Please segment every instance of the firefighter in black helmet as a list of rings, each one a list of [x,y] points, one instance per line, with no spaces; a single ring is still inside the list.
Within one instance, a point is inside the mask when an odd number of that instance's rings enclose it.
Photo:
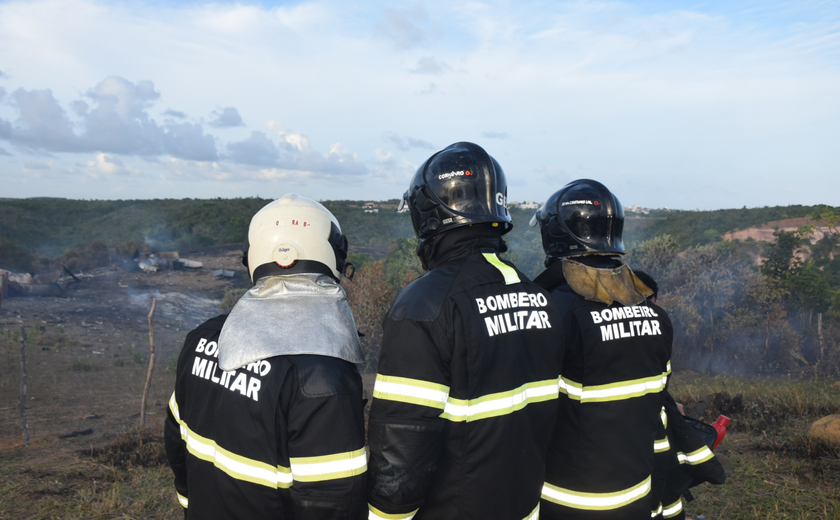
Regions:
[[[659,507],[650,502],[655,450],[667,449],[664,421],[665,392],[670,371],[672,325],[665,312],[646,298],[653,292],[638,279],[622,259],[624,212],[618,199],[600,182],[583,179],[571,182],[550,197],[531,220],[531,226],[539,224],[546,257],[546,270],[537,277],[536,283],[550,291],[562,317],[565,348],[560,384],[559,414],[549,449],[541,507],[541,519],[646,519]]]
[[[557,410],[559,362],[563,350],[558,349],[559,318],[546,293],[498,254],[507,250],[502,237],[512,226],[507,206],[505,177],[500,165],[479,146],[461,141],[435,154],[418,169],[402,202],[408,206],[419,243],[417,251],[427,273],[404,288],[396,298],[383,324],[384,333],[370,416],[369,505],[371,519],[441,519],[490,518],[504,520],[537,519],[546,451]]]

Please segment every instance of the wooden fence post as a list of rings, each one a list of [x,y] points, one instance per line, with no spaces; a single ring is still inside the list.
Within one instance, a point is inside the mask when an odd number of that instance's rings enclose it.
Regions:
[[[26,414],[27,392],[27,383],[28,371],[27,356],[26,333],[25,325],[22,322],[20,326],[21,336],[21,345],[20,349],[21,355],[21,375],[20,398],[20,409],[23,431],[23,445],[28,448],[30,441],[30,433]]]
[[[153,298],[150,312],[148,316],[149,328],[149,334],[150,360],[141,404],[140,421],[140,426],[145,426],[146,404],[151,384],[151,380],[155,359],[155,351],[153,339],[153,317],[156,306],[156,298]]]

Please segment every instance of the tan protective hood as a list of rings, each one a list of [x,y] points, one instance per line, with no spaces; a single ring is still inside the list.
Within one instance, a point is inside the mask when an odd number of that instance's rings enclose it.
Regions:
[[[563,258],[562,263],[563,273],[567,282],[574,292],[588,300],[600,302],[610,306],[615,300],[627,306],[643,303],[648,296],[652,295],[653,291],[637,278],[628,265],[624,264],[615,268],[597,268],[588,266],[568,258]]]

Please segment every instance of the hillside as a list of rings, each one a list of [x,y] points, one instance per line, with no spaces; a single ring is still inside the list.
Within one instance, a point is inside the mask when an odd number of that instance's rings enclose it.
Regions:
[[[57,199],[0,199],[0,239],[11,240],[20,250],[48,257],[56,257],[73,247],[99,241],[111,247],[131,241],[145,240],[150,246],[162,250],[243,242],[250,217],[270,200],[257,198],[217,199],[208,200],[192,199],[121,200],[109,201]],[[645,216],[627,212],[625,242],[630,243],[646,240],[664,234],[670,234],[684,247],[717,241],[728,233],[792,218],[802,218],[816,208],[805,206],[749,208],[708,211],[686,211],[654,210]],[[407,213],[396,214],[396,200],[374,202],[375,213],[365,212],[362,207],[366,201],[327,201],[323,202],[338,218],[350,243],[356,246],[387,247],[395,238],[408,238],[413,234]],[[513,236],[528,241],[533,237],[527,223],[534,211],[514,208],[512,214],[516,228]]]
[[[271,201],[258,198],[218,199],[209,200],[183,199],[95,201],[60,199],[0,199],[0,267],[19,271],[37,271],[48,263],[53,270],[69,256],[89,256],[88,250],[94,242],[99,250],[135,244],[145,244],[148,249],[162,251],[187,250],[215,245],[243,243],[252,214]],[[732,239],[771,242],[774,227],[789,230],[805,223],[804,217],[816,208],[806,206],[782,207],[704,211],[645,210],[639,213],[627,211],[624,239],[626,248],[665,234],[671,235],[681,249]],[[408,213],[396,213],[398,200],[378,201],[322,201],[337,217],[354,253],[381,258],[396,239],[412,238],[413,231]],[[527,225],[535,210],[514,207],[510,209],[515,229],[506,237],[509,249],[505,256],[513,261],[530,277],[542,270],[543,257],[538,229]],[[741,248],[757,264],[763,247],[751,241]],[[56,259],[64,255],[63,259],[46,262],[42,259]]]
[[[735,231],[768,224],[786,219],[803,218],[816,210],[818,206],[808,206],[794,205],[757,208],[728,209],[709,211],[670,211],[658,214],[655,218],[648,218],[649,225],[643,226],[635,233],[631,240],[643,241],[665,234],[672,235],[682,247],[688,247],[712,243],[720,240],[722,235],[726,241],[726,234]],[[770,235],[772,239],[772,226]]]

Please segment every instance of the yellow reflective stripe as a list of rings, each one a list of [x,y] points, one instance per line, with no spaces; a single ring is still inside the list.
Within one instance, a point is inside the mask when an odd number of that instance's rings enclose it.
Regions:
[[[682,504],[682,500],[677,498],[677,501],[665,507],[662,512],[665,518],[671,518],[678,515],[683,509]]]
[[[184,509],[188,509],[188,498],[176,492],[177,497],[180,504]]]
[[[300,457],[290,458],[291,472],[294,480],[302,482],[310,482],[323,481],[349,477],[363,474],[367,468],[367,460],[365,448],[363,447],[354,451],[314,457]]]
[[[581,384],[561,376],[560,387],[561,391],[569,396],[569,398],[583,402],[607,402],[627,399],[660,392],[664,389],[667,382],[668,373],[664,373],[661,375],[625,381],[603,385],[582,386]]]
[[[715,456],[707,446],[703,446],[703,447],[688,454],[680,452],[676,453],[680,464],[696,465],[708,461]]]
[[[660,417],[664,427],[667,429],[668,417],[664,406],[663,406],[660,413]]]
[[[504,278],[506,286],[518,283],[521,281],[518,276],[516,270],[502,262],[495,253],[483,253],[483,255],[488,262],[500,271]]]
[[[174,391],[169,402],[169,407],[172,412],[174,417],[180,425],[181,421],[178,407]]]
[[[513,390],[491,394],[474,399],[464,400],[449,397],[441,417],[455,422],[472,421],[509,414],[519,410],[531,403],[547,401],[558,398],[559,388],[557,379],[527,383]]]
[[[663,509],[661,502],[660,502],[657,509],[652,511],[651,512],[651,518],[655,518],[656,517],[662,513]]]
[[[381,511],[369,504],[369,513],[368,520],[409,520],[413,518],[419,510],[419,509],[413,511],[409,513],[389,514],[381,512]]]
[[[538,503],[535,509],[527,516],[522,520],[538,520],[539,518],[540,507],[539,503]]]
[[[190,430],[183,422],[181,428],[181,436],[185,439],[189,452],[198,458],[212,463],[219,469],[233,478],[273,488],[289,488],[292,484],[291,469],[279,465],[275,467],[265,463],[238,455],[218,446],[214,441],[201,436]]]
[[[421,380],[377,374],[373,394],[374,398],[396,401],[444,409],[449,395],[449,387],[442,385]]]
[[[630,488],[612,493],[584,493],[558,487],[546,482],[542,491],[542,498],[551,502],[575,509],[592,510],[610,510],[619,508],[631,503],[647,495],[651,488],[651,479],[649,475],[644,481]]]
[[[215,467],[233,478],[273,488],[290,488],[293,482],[290,468],[272,465],[235,454],[217,445],[215,441],[204,437],[192,431],[180,417],[174,394],[170,400],[170,407],[179,423],[181,436],[186,443],[188,451],[197,458],[213,463]]]
[[[576,400],[580,400],[583,392],[583,387],[582,385],[562,376],[559,379],[559,386],[560,392],[566,394],[572,399]]]
[[[670,449],[670,445],[667,437],[660,440],[655,440],[654,445],[654,452],[659,453],[667,451]]]

